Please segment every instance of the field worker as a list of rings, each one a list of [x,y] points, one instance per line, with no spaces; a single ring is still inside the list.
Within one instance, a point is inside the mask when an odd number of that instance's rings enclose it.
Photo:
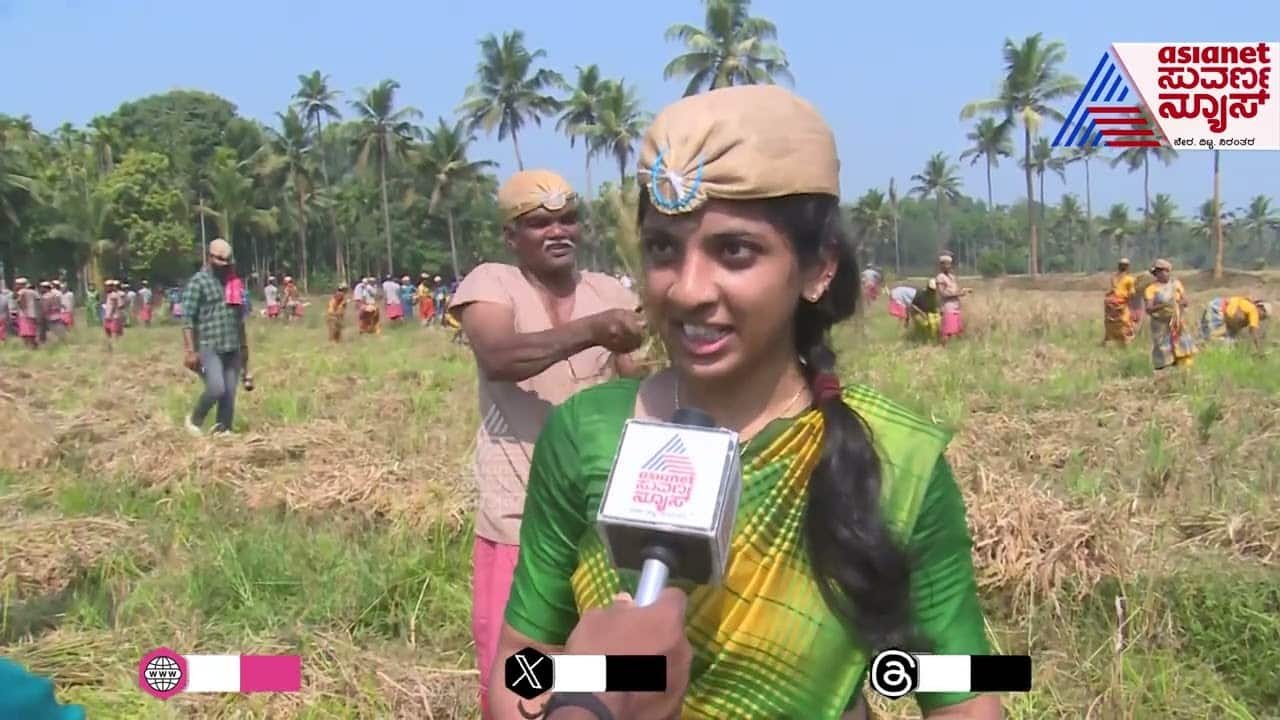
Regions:
[[[911,336],[917,340],[932,342],[939,340],[941,323],[941,316],[939,310],[941,304],[937,289],[937,278],[930,278],[927,282],[925,287],[918,290],[914,295],[908,309],[911,325]]]
[[[127,282],[122,282],[122,289],[125,295],[126,305],[126,311],[124,314],[124,321],[126,326],[132,326],[137,318],[138,308],[138,298],[136,290]]]
[[[153,304],[154,296],[147,280],[141,281],[141,287],[138,291],[139,305],[139,317],[145,327],[150,327],[153,314]]]
[[[658,114],[641,141],[637,171],[645,314],[668,348],[671,367],[643,381],[621,380],[579,392],[552,412],[539,438],[524,508],[520,556],[497,657],[530,645],[555,652],[635,582],[615,571],[594,528],[600,497],[626,419],[669,419],[678,408],[698,407],[740,437],[743,492],[723,581],[691,588],[683,626],[694,658],[686,692],[639,696],[619,717],[778,718],[836,720],[859,700],[873,649],[898,647],[909,638],[941,655],[989,653],[973,567],[963,498],[944,455],[951,434],[866,386],[842,387],[829,332],[862,302],[854,245],[842,219],[836,138],[812,105],[778,85],[745,85],[712,90],[678,100]],[[1000,718],[999,696],[949,692],[916,694],[924,717]],[[496,718],[515,720],[521,715],[500,674],[492,678],[490,705]]]
[[[38,345],[40,309],[40,299],[38,291],[30,286],[29,281],[24,276],[15,279],[15,299],[17,311],[17,317],[18,335],[30,349],[36,349]]]
[[[953,257],[949,254],[945,253],[939,256],[938,273],[935,277],[937,291],[941,305],[939,337],[942,344],[946,345],[949,338],[961,335],[963,331],[963,324],[960,298],[971,293],[970,289],[960,287],[953,271]]]
[[[334,293],[330,298],[326,310],[326,320],[329,340],[334,343],[340,342],[344,323],[347,301],[346,292],[348,286],[344,283],[338,285]]]
[[[167,292],[170,309],[170,316],[174,319],[180,320],[182,317],[182,311],[181,300],[182,290],[177,287],[171,287]]]
[[[421,323],[423,327],[430,326],[435,313],[435,307],[428,274],[424,272],[420,276],[420,280],[417,287],[416,300],[418,304]]]
[[[1241,296],[1220,297],[1210,300],[1201,317],[1201,336],[1203,341],[1222,340],[1233,342],[1241,332],[1247,331],[1252,339],[1255,349],[1261,351],[1261,322],[1270,317],[1270,305],[1259,299],[1252,299]]]
[[[1130,259],[1121,257],[1116,270],[1111,279],[1111,285],[1104,299],[1104,337],[1102,342],[1104,346],[1111,340],[1126,346],[1134,337],[1134,326],[1130,306],[1136,291],[1136,280],[1130,272]]]
[[[436,275],[433,279],[433,300],[437,315],[440,317],[441,325],[444,325],[448,314],[446,311],[448,306],[447,303],[448,296],[447,289],[440,275]]]
[[[296,285],[292,276],[284,276],[283,299],[284,310],[286,317],[286,322],[291,323],[296,319],[301,319],[303,314],[303,307],[299,290]]]
[[[643,342],[643,322],[636,297],[608,275],[578,269],[575,256],[581,233],[579,197],[562,177],[546,169],[515,172],[497,192],[503,223],[503,237],[518,265],[486,263],[475,268],[453,298],[446,313],[461,324],[477,360],[481,426],[478,432],[475,471],[479,492],[473,565],[473,628],[483,705],[518,551],[521,517],[533,446],[550,408],[579,390],[621,374],[639,373],[639,368],[629,355]]]
[[[110,279],[105,282],[106,294],[104,299],[103,324],[104,333],[108,341],[108,349],[111,349],[118,338],[122,337],[125,325],[124,318],[128,311],[126,304],[127,297],[120,287],[119,281]]]
[[[916,288],[910,285],[904,284],[895,287],[890,291],[888,305],[890,315],[901,320],[904,326],[908,326],[910,322],[908,310],[912,303],[917,292]]]
[[[403,308],[400,301],[400,284],[389,274],[384,277],[381,285],[382,293],[385,309],[385,316],[388,321],[397,321],[403,318]]]
[[[239,305],[228,303],[226,283],[234,276],[232,246],[223,239],[218,238],[209,243],[207,265],[188,281],[182,301],[185,317],[183,326],[184,366],[202,376],[204,388],[192,411],[185,419],[185,428],[193,436],[202,435],[201,428],[211,409],[216,405],[217,409],[213,433],[230,432],[233,426],[236,393],[242,371],[247,388],[252,382],[248,370],[249,351],[243,318]]]
[[[883,281],[883,277],[879,270],[874,267],[869,265],[861,274],[862,286],[865,297],[868,301],[873,302],[878,299],[881,285]]]
[[[269,276],[264,291],[264,295],[266,307],[266,316],[270,319],[277,319],[280,313],[280,291],[276,283],[276,278],[273,276]]]
[[[11,320],[14,303],[12,291],[7,288],[0,288],[0,343],[5,342],[9,333],[9,327]]]
[[[60,293],[60,301],[62,313],[62,321],[65,327],[69,329],[74,326],[74,318],[75,298],[74,293],[68,285],[58,281],[57,286]]]
[[[381,336],[380,313],[377,300],[377,293],[373,277],[365,277],[362,282],[364,289],[360,299],[357,304],[359,333]]]
[[[1149,316],[1153,346],[1152,359],[1154,369],[1159,370],[1173,366],[1189,366],[1193,364],[1194,356],[1197,351],[1192,329],[1185,323],[1185,313],[1188,303],[1184,288],[1180,281],[1172,277],[1172,265],[1167,259],[1157,259],[1150,270],[1154,280],[1144,291],[1145,310]]]
[[[62,328],[61,319],[61,305],[60,294],[54,289],[52,281],[40,281],[39,307],[38,342],[42,344],[46,343],[51,332],[60,337]]]
[[[398,290],[403,319],[407,321],[411,319],[413,314],[413,305],[415,293],[415,289],[411,281],[410,275],[403,275],[400,280]]]

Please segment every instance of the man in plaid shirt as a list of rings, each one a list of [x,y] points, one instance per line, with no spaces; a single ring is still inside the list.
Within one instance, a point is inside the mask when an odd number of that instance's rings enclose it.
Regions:
[[[236,391],[242,369],[247,390],[252,385],[248,370],[249,352],[241,308],[242,297],[228,298],[225,289],[228,280],[233,277],[231,245],[220,237],[209,244],[206,266],[188,281],[182,299],[185,366],[203,377],[205,387],[185,425],[191,435],[200,435],[204,420],[216,403],[217,409],[213,432],[229,432],[232,427]]]

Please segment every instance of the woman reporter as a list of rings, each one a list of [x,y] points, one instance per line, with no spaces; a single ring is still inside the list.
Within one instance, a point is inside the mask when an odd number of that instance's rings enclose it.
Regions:
[[[829,330],[853,314],[859,295],[859,271],[840,216],[837,154],[831,130],[811,105],[775,85],[725,88],[683,99],[663,110],[646,134],[640,156],[640,213],[646,314],[667,345],[671,367],[647,379],[614,381],[579,393],[552,413],[535,449],[521,536],[521,552],[500,642],[500,659],[527,645],[558,651],[584,613],[609,605],[617,592],[634,590],[635,574],[612,569],[593,524],[623,424],[629,417],[670,418],[678,407],[696,406],[741,435],[744,485],[723,585],[691,588],[684,627],[693,657],[678,713],[685,718],[836,718],[857,703],[873,652],[890,646],[947,654],[988,653],[974,578],[962,498],[943,454],[950,435],[864,386],[840,387]],[[916,696],[927,718],[998,718],[997,697],[949,693]],[[671,717],[672,698],[629,699],[625,717]],[[520,718],[517,698],[494,680],[489,705],[496,718]]]

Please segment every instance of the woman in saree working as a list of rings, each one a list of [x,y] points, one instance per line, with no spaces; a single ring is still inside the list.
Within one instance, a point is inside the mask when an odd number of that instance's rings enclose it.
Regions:
[[[670,418],[677,407],[698,407],[741,436],[744,485],[723,585],[691,587],[683,620],[692,658],[682,698],[598,696],[617,718],[838,718],[859,702],[871,653],[892,646],[937,653],[987,654],[962,497],[943,454],[950,435],[864,386],[840,387],[828,335],[832,325],[851,316],[859,299],[859,271],[840,217],[837,149],[831,130],[811,105],[777,86],[740,86],[685,97],[661,112],[645,135],[638,164],[645,312],[667,345],[671,367],[645,380],[618,380],[578,393],[552,413],[534,451],[521,537],[522,546],[500,641],[499,659],[525,646],[581,653],[575,641],[620,592],[633,592],[637,575],[612,568],[593,524],[624,421],[631,417]],[[916,698],[927,718],[999,718],[998,696],[920,694]],[[494,672],[489,704],[494,717],[517,719],[524,708]],[[547,718],[605,717],[571,708]]]

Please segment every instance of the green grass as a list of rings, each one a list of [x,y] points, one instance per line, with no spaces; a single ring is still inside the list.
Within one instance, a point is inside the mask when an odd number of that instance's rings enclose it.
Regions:
[[[26,553],[33,567],[49,569],[34,589],[11,570],[0,581],[0,651],[56,678],[61,698],[84,704],[92,717],[351,718],[403,716],[474,717],[470,608],[470,452],[477,419],[472,360],[442,332],[407,326],[329,347],[314,313],[300,328],[252,323],[255,392],[239,396],[236,438],[189,440],[179,426],[199,389],[197,378],[181,368],[176,327],[131,328],[116,351],[107,355],[99,335],[79,330],[69,344],[30,354],[12,343],[0,348],[0,392],[13,394],[15,380],[36,383],[17,405],[0,398],[0,415],[13,421],[39,419],[54,438],[77,417],[92,418],[99,438],[90,443],[65,439],[35,468],[0,467],[0,557]],[[1206,349],[1190,373],[1154,374],[1144,342],[1102,350],[1095,295],[988,290],[970,305],[971,337],[946,349],[907,344],[880,304],[869,317],[836,331],[841,370],[847,381],[866,382],[956,432],[950,457],[969,498],[971,523],[992,523],[1013,504],[1056,497],[1111,539],[1115,562],[1096,586],[1073,575],[1051,586],[1052,596],[1013,590],[1038,587],[1037,570],[984,593],[993,639],[1001,650],[1034,655],[1037,688],[1004,701],[1008,718],[1277,718],[1280,573],[1257,549],[1275,541],[1280,433],[1275,414],[1280,365],[1274,350],[1261,358],[1246,347]],[[136,659],[159,644],[194,653],[296,652],[303,655],[307,690],[300,696],[191,696],[162,705],[136,689]],[[1082,551],[1050,539],[1034,552],[1036,564]],[[1176,521],[1196,518],[1215,532],[1184,542]],[[1117,596],[1125,603],[1125,645],[1117,650]],[[877,703],[892,716],[912,717],[911,703]],[[72,524],[40,535],[31,528],[54,519]]]

